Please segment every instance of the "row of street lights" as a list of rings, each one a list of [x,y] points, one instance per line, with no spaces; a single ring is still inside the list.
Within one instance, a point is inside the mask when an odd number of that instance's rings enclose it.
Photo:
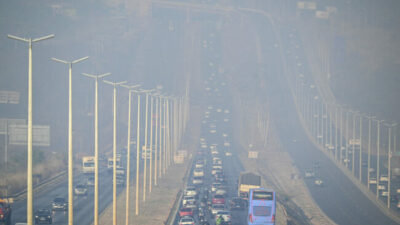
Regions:
[[[112,82],[104,80],[105,83],[113,86],[113,198],[113,225],[117,224],[116,185],[116,162],[117,158],[116,133],[116,117],[117,113],[116,98],[116,87],[121,86],[129,89],[128,118],[128,131],[126,181],[126,225],[129,225],[129,199],[130,177],[131,116],[131,108],[132,94],[137,93],[137,131],[136,146],[137,150],[136,173],[136,215],[139,215],[139,181],[140,135],[140,104],[141,94],[145,94],[146,99],[145,112],[145,129],[144,158],[143,181],[143,201],[146,201],[147,177],[147,164],[148,156],[150,156],[150,169],[149,192],[152,190],[152,181],[154,172],[154,185],[157,185],[158,179],[166,173],[166,169],[171,165],[173,156],[178,147],[187,123],[188,117],[189,103],[187,94],[183,97],[168,96],[160,93],[155,93],[156,89],[148,90],[136,90],[141,85],[127,86],[125,81],[121,82]],[[27,167],[27,225],[33,225],[33,195],[32,172],[32,43],[53,38],[54,34],[34,39],[26,39],[11,35],[7,37],[20,41],[27,42],[29,46],[28,90],[28,138],[27,149],[28,160]],[[90,57],[84,57],[73,61],[67,61],[55,58],[51,58],[55,61],[69,65],[69,68],[68,139],[68,224],[73,225],[73,154],[72,143],[73,139],[72,134],[72,65],[85,60]],[[96,75],[85,73],[82,75],[95,79],[95,175],[94,224],[98,225],[98,175],[99,171],[98,164],[98,80],[110,75],[110,73]],[[150,130],[150,149],[147,142],[148,134],[148,99],[150,95],[150,113],[151,117]],[[154,171],[153,167],[153,107],[155,97],[155,128],[154,151],[155,155],[154,160]],[[169,107],[171,103],[174,107]]]
[[[396,146],[397,134],[396,129],[397,123],[388,123],[383,120],[376,119],[376,117],[367,115],[335,103],[327,103],[319,94],[318,88],[313,84],[308,84],[301,73],[294,78],[294,91],[296,103],[302,117],[311,134],[322,147],[331,153],[333,159],[342,164],[362,183],[363,147],[364,142],[363,135],[367,140],[367,178],[366,183],[369,190],[370,184],[374,182],[370,174],[376,170],[376,194],[377,199],[379,198],[381,170],[381,147],[387,148],[388,181],[387,200],[387,207],[390,208],[391,163],[391,159],[393,152],[397,152]],[[372,122],[376,122],[376,169],[371,167],[372,131]],[[382,131],[381,127],[383,124],[387,129],[387,134],[386,139],[389,141],[387,145],[381,142]],[[358,174],[355,171],[355,160],[356,150],[358,150],[359,163]],[[363,126],[364,121],[368,121],[368,134],[364,133]],[[349,150],[351,150],[352,160],[349,159]],[[351,168],[349,164],[351,161]]]

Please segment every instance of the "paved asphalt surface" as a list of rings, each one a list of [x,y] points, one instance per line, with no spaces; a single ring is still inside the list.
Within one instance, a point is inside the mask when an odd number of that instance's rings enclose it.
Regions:
[[[306,183],[313,197],[322,210],[334,221],[339,224],[348,225],[384,225],[397,224],[386,216],[367,198],[354,185],[332,162],[313,145],[306,135],[301,125],[291,96],[289,92],[289,87],[281,69],[277,68],[276,74],[283,74],[279,76],[267,76],[267,84],[266,95],[269,96],[272,118],[277,126],[279,135],[284,146],[288,151],[294,160],[299,169],[304,174],[305,170],[312,168],[314,163],[318,162],[320,166],[316,175],[322,179],[325,185],[321,187],[314,185],[314,179],[306,180]],[[285,49],[290,49],[293,55],[297,55],[303,63],[301,70],[296,63],[289,61],[287,71],[291,71],[295,73],[310,73],[307,69],[306,61],[302,53],[301,45],[300,41],[295,38],[295,42],[291,41],[289,37],[290,33],[296,34],[296,32],[283,26],[277,28],[281,32],[283,47]],[[268,32],[269,23],[265,22],[258,24],[265,29],[260,29],[263,37],[270,35]],[[279,58],[278,47],[272,54]],[[290,42],[299,44],[300,48],[295,48],[295,44],[291,46]],[[280,61],[279,66],[283,65]],[[264,66],[268,66],[267,62]]]

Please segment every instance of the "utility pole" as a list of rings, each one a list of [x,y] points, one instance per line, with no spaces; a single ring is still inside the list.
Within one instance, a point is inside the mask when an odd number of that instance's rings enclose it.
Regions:
[[[116,166],[117,168],[116,161],[116,156],[117,152],[116,145],[116,112],[117,114],[116,107],[116,96],[117,92],[116,91],[116,87],[122,84],[126,84],[126,81],[118,82],[111,82],[106,80],[102,80],[106,83],[113,86],[113,225],[117,225],[117,200],[116,173]]]
[[[54,37],[54,34],[38,38],[32,40],[32,38],[27,39],[12,35],[7,35],[9,38],[27,43],[28,43],[29,47],[28,52],[29,59],[28,60],[28,119],[27,142],[27,225],[33,225],[33,167],[32,152],[33,136],[33,132],[32,121],[33,117],[32,108],[33,103],[32,100],[32,85],[33,81],[32,72],[32,45],[33,43],[49,39]]]
[[[100,75],[93,75],[85,73],[82,74],[85,76],[90,77],[95,79],[95,180],[94,201],[94,225],[98,225],[98,79],[110,75],[110,73],[108,73]]]

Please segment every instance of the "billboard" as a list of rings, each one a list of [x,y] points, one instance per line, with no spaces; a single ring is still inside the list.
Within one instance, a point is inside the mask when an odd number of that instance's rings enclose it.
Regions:
[[[9,104],[19,104],[20,97],[20,93],[15,91],[0,91],[0,103]]]
[[[27,125],[23,124],[13,124],[9,126],[9,144],[12,145],[27,145]],[[49,126],[39,125],[33,125],[33,146],[43,146],[47,147],[50,146],[50,128]]]

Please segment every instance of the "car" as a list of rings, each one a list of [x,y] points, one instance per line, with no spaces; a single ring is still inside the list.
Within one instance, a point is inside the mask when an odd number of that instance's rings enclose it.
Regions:
[[[312,170],[306,170],[305,173],[305,178],[314,178],[315,176],[315,172]]]
[[[12,209],[8,201],[9,200],[6,200],[0,199],[0,223],[3,223],[8,225],[12,223],[11,222]]]
[[[84,195],[86,196],[87,194],[87,190],[86,185],[82,184],[78,184],[74,189],[74,194],[77,195]]]
[[[230,202],[231,210],[244,210],[245,206],[245,204],[242,198],[236,197],[234,198],[232,198]]]
[[[388,182],[388,175],[384,174],[380,176],[380,180],[378,181],[383,182]]]
[[[195,170],[194,168],[193,175],[195,177],[203,177],[204,176],[204,172],[203,169],[197,168]]]
[[[225,197],[223,195],[217,194],[213,196],[212,200],[212,204],[225,204]]]
[[[56,197],[58,198],[54,198],[52,205],[52,209],[53,211],[58,210],[60,210],[67,211],[68,207],[68,204],[66,200],[64,199],[66,198]]]
[[[226,187],[220,186],[220,188],[219,186],[215,192],[216,195],[220,195],[225,196],[227,193]]]
[[[196,162],[195,167],[196,168],[203,168],[204,166],[204,164],[199,162]]]
[[[50,210],[46,209],[40,209],[36,211],[35,216],[35,223],[37,224],[41,223],[45,223],[52,224],[52,215]]]
[[[95,185],[95,181],[93,176],[91,176],[87,178],[86,183],[87,186],[94,186]]]
[[[192,217],[186,216],[184,217],[182,217],[179,221],[179,225],[194,225],[195,223],[194,219]]]
[[[201,177],[194,177],[192,181],[193,184],[196,185],[202,185],[203,183],[203,178]]]
[[[219,183],[212,183],[211,190],[213,192],[215,192],[217,189],[219,187],[223,184]]]
[[[211,174],[214,175],[217,173],[222,172],[222,169],[218,168],[213,168]]]
[[[182,201],[182,205],[185,205],[183,206],[190,204],[195,204],[195,197],[193,196],[184,196],[183,200]]]
[[[179,215],[180,217],[189,216],[193,216],[193,210],[192,208],[184,207],[179,210]]]
[[[316,186],[320,186],[320,187],[324,186],[324,184],[322,180],[318,178],[316,179],[315,179],[314,183]]]
[[[197,195],[197,191],[195,187],[193,186],[190,186],[186,187],[186,188],[184,192],[184,195],[187,196],[195,196]]]
[[[226,210],[222,211],[218,211],[215,215],[215,221],[218,217],[222,216],[223,219],[225,223],[226,223],[230,224],[231,222],[231,215],[229,211],[225,211]]]
[[[225,210],[225,206],[222,204],[213,204],[211,207],[211,213],[214,215],[216,215],[218,212],[223,211]]]

